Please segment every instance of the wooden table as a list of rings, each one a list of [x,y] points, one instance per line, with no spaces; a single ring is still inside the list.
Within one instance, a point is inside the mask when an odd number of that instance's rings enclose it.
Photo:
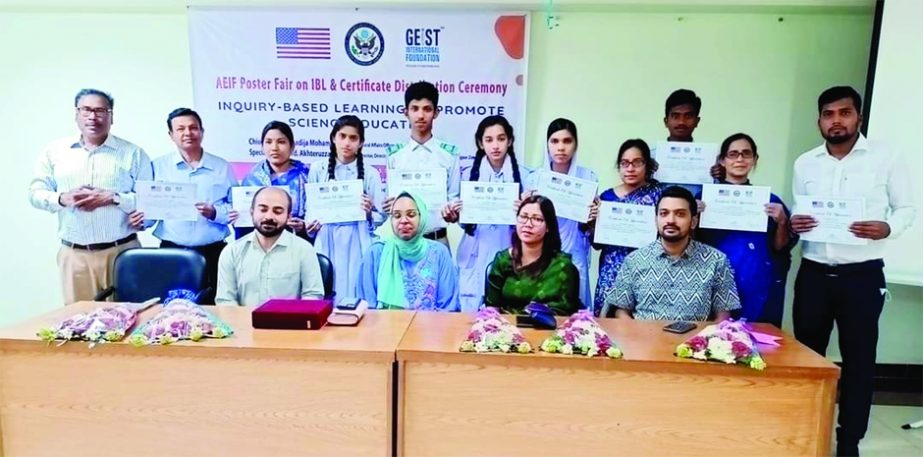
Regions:
[[[599,322],[626,353],[623,360],[596,359],[540,353],[527,355],[458,353],[458,348],[472,322],[473,315],[418,312],[399,346],[398,455],[417,456],[658,455],[738,456],[777,455],[829,455],[838,368],[786,335],[780,348],[762,350],[768,368],[762,372],[739,366],[680,359],[671,355],[676,346],[694,333],[676,335],[661,331],[664,322],[603,319]],[[536,349],[550,332],[528,330],[523,333]],[[775,327],[759,325],[755,328],[766,333],[781,334]]]
[[[392,455],[392,374],[395,349],[413,317],[413,312],[369,312],[359,327],[326,327],[317,331],[275,331],[251,329],[249,308],[208,307],[233,327],[236,335],[228,339],[137,348],[124,343],[104,344],[89,349],[86,342],[70,342],[57,348],[36,339],[36,331],[76,312],[90,310],[100,304],[85,301],[0,331],[0,453],[7,456],[120,455],[178,456],[233,455]],[[142,314],[142,321],[160,309],[156,307]]]

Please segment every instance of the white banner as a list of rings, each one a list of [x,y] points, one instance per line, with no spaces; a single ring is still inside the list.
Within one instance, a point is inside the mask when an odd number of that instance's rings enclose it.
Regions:
[[[275,119],[292,126],[297,144],[293,157],[308,163],[329,155],[329,135],[336,118],[351,113],[366,121],[365,162],[377,167],[383,175],[387,148],[393,144],[409,140],[410,126],[404,114],[404,92],[410,83],[424,79],[438,86],[440,113],[434,124],[434,136],[457,146],[465,165],[476,151],[473,136],[480,119],[493,114],[505,115],[520,136],[524,130],[529,13],[445,11],[338,9],[220,9],[190,7],[189,22],[195,109],[200,113],[207,131],[206,148],[232,162],[256,162],[262,159],[260,135],[264,125]]]

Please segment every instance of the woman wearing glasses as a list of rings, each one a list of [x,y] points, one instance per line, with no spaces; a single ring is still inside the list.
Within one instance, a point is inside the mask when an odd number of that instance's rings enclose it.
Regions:
[[[553,203],[545,197],[534,195],[524,199],[518,210],[516,229],[512,236],[512,247],[496,254],[488,274],[485,295],[485,305],[499,308],[503,313],[526,314],[525,309],[532,302],[544,303],[558,315],[569,315],[582,308],[580,297],[580,275],[569,254],[562,252],[558,223]]]
[[[425,201],[404,191],[393,202],[390,215],[393,234],[373,244],[360,265],[356,295],[367,302],[371,308],[451,311],[458,311],[458,272],[447,247],[442,243],[423,238],[427,225],[429,214]]]
[[[657,162],[652,158],[650,148],[642,139],[631,139],[624,142],[619,148],[616,163],[622,183],[616,187],[606,190],[599,197],[601,201],[651,206],[655,206],[660,197],[662,186],[652,177],[658,168]],[[599,265],[599,274],[594,301],[594,314],[598,316],[608,296],[614,289],[618,271],[626,256],[636,249],[635,247],[602,245],[594,245],[594,247],[601,250]],[[652,227],[655,221],[651,219]]]
[[[766,233],[758,232],[712,229],[699,229],[696,235],[697,239],[722,251],[728,258],[733,268],[742,307],[739,316],[751,321],[771,323],[781,328],[786,280],[791,258],[790,253],[799,238],[789,230],[789,210],[777,195],[771,193],[770,202],[764,206],[768,219]],[[718,183],[745,186],[750,185],[749,174],[756,166],[758,159],[757,146],[749,134],[737,133],[726,138],[721,146],[717,160],[726,172],[725,178]]]

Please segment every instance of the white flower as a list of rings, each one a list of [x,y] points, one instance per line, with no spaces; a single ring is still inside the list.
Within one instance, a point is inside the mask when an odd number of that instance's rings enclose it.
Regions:
[[[562,346],[561,351],[562,354],[566,354],[570,355],[573,354],[573,346],[569,344],[566,344]]]
[[[719,338],[713,337],[708,340],[707,350],[709,351],[711,358],[730,364],[736,363],[732,348],[732,343],[733,342]]]

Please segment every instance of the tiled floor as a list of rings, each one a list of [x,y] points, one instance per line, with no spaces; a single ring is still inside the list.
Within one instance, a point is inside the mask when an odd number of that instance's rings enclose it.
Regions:
[[[873,405],[868,431],[865,439],[860,443],[860,454],[865,457],[923,457],[923,428],[912,430],[902,430],[901,426],[906,423],[923,420],[923,407],[907,406],[893,406]]]

